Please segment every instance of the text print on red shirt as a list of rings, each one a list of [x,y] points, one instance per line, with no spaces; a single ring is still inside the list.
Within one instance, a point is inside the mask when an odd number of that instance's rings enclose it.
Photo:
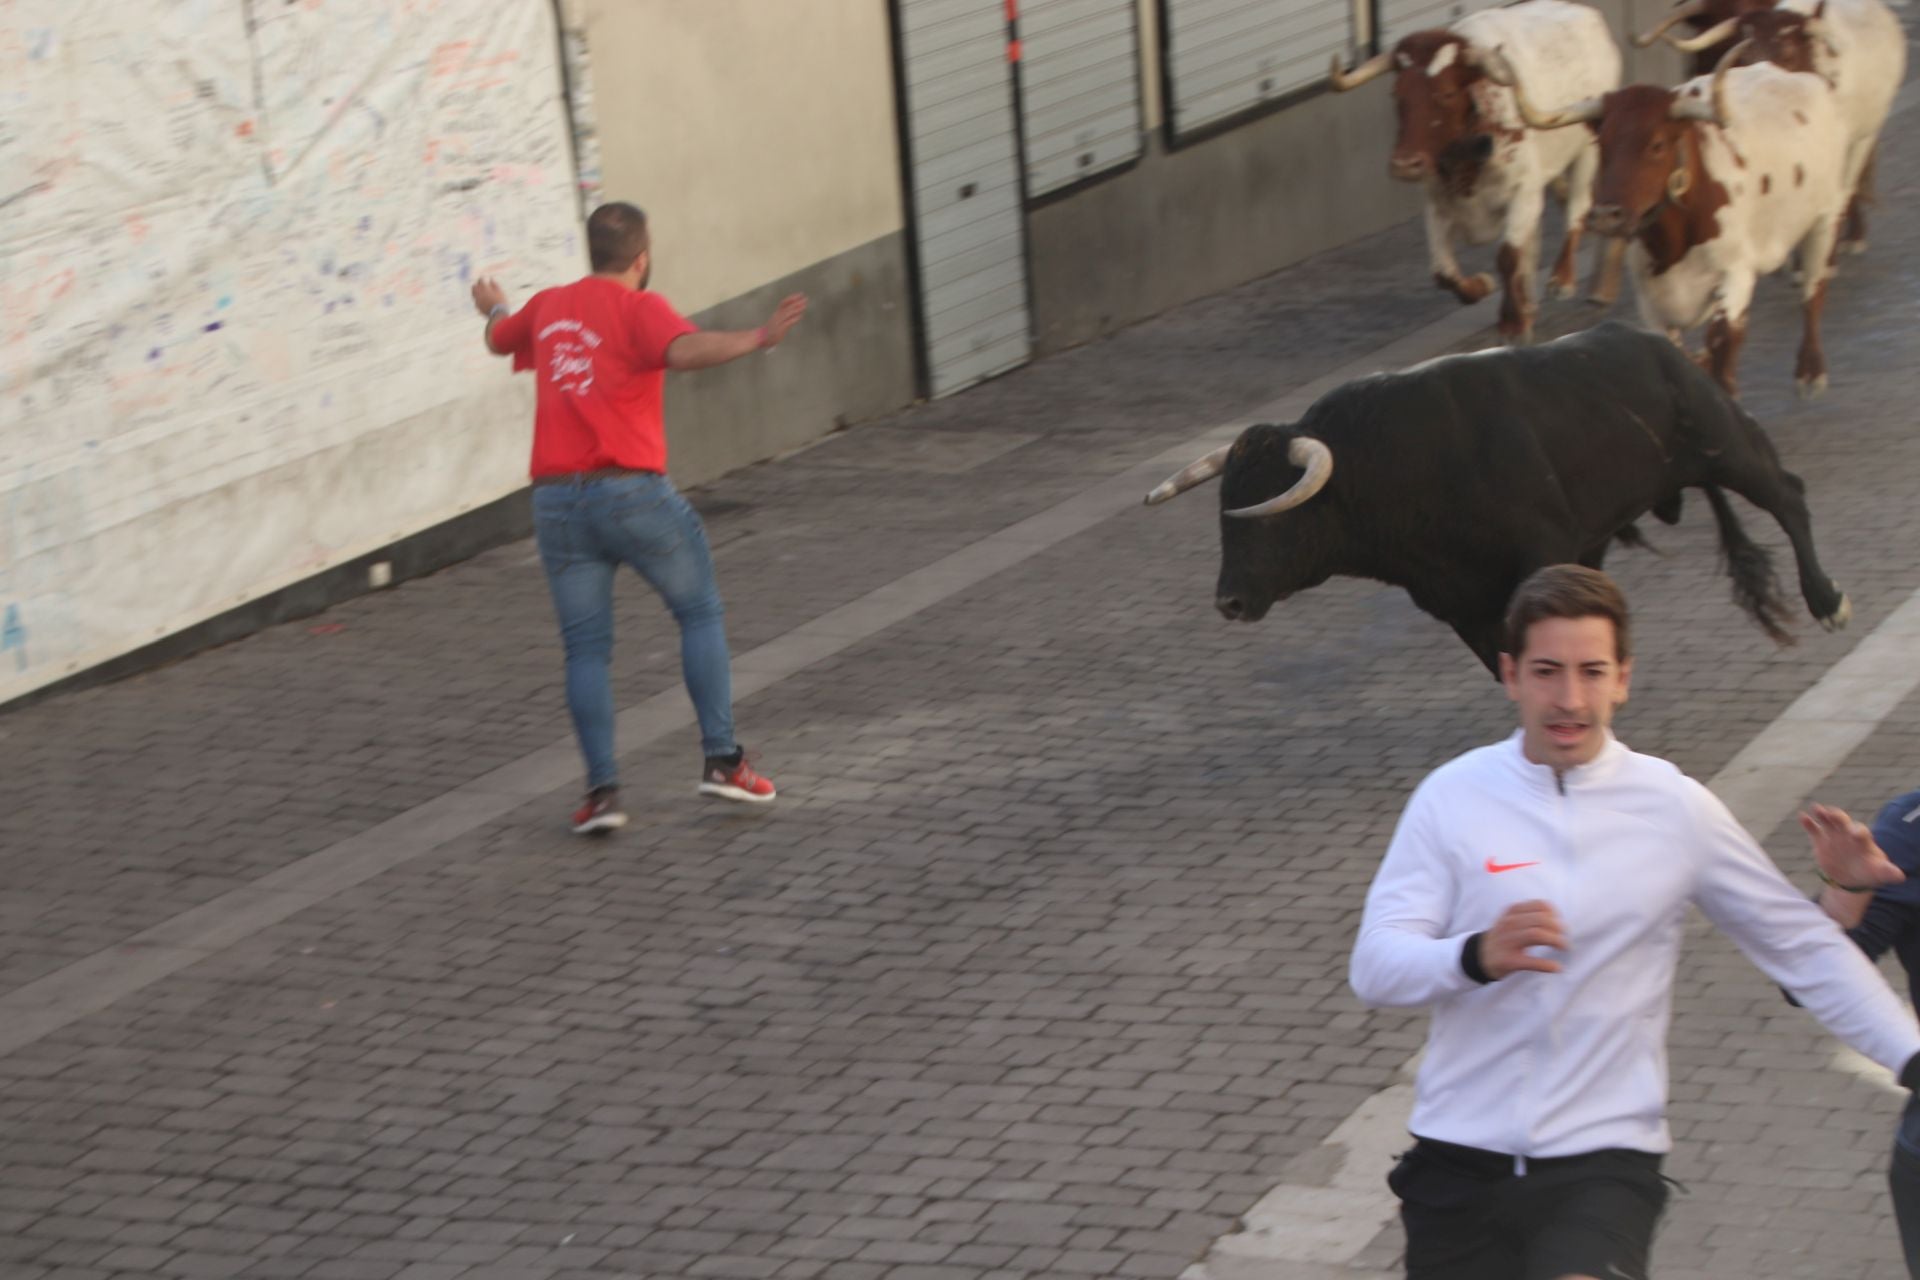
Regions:
[[[594,380],[593,352],[603,344],[600,336],[577,320],[554,321],[539,332],[537,339],[544,342],[560,333],[577,334],[578,342],[568,338],[560,338],[552,343],[550,359],[550,379],[560,391],[580,396],[590,391]]]

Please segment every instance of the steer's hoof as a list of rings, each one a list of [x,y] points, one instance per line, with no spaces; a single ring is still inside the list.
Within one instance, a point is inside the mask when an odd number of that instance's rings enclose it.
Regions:
[[[1802,377],[1796,381],[1799,397],[1804,400],[1810,400],[1816,398],[1827,389],[1829,383],[1828,376],[1824,373],[1809,377]]]
[[[1548,283],[1548,296],[1556,300],[1566,300],[1574,298],[1579,290],[1577,280],[1571,277],[1563,279],[1556,277],[1550,279]]]
[[[1489,273],[1479,273],[1463,280],[1459,292],[1462,303],[1469,305],[1476,303],[1491,295],[1497,286],[1494,279]]]
[[[1842,593],[1839,605],[1831,615],[1818,619],[1823,628],[1831,632],[1842,630],[1849,624],[1852,614],[1850,599],[1846,594]]]

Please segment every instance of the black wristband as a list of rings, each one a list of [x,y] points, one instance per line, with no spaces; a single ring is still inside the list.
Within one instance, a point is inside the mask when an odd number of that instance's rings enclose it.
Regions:
[[[1483,985],[1491,983],[1493,979],[1482,966],[1480,952],[1485,935],[1483,931],[1469,936],[1463,945],[1460,957],[1460,965],[1463,972],[1476,983]]]
[[[1916,1054],[1908,1060],[1901,1070],[1898,1077],[1899,1083],[1910,1091],[1920,1091],[1920,1052]]]

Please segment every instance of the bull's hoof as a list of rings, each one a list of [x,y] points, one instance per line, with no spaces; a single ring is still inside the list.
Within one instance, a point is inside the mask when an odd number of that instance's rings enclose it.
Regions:
[[[1821,373],[1811,377],[1802,377],[1796,380],[1796,384],[1799,396],[1803,400],[1810,400],[1819,396],[1827,389],[1829,382],[1827,374]]]
[[[1849,597],[1842,592],[1839,605],[1832,614],[1819,619],[1820,625],[1829,632],[1836,632],[1846,628],[1851,619],[1852,611]]]
[[[1594,290],[1589,293],[1586,300],[1591,305],[1601,308],[1608,308],[1614,305],[1617,299],[1617,291],[1608,291]]]
[[[1557,276],[1549,279],[1547,291],[1550,298],[1557,300],[1568,300],[1573,298],[1580,292],[1577,280],[1571,276],[1563,278]]]

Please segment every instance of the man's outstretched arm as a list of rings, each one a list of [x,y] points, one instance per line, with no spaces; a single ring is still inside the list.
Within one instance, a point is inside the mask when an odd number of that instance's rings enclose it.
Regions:
[[[717,366],[761,350],[771,349],[780,343],[805,312],[808,303],[804,295],[794,294],[779,303],[767,324],[755,330],[723,331],[699,331],[683,334],[673,339],[666,350],[666,365],[670,370],[687,371]]]
[[[1920,1027],[1874,966],[1822,910],[1798,892],[1713,794],[1697,784],[1695,816],[1707,850],[1692,897],[1705,916],[1738,945],[1746,956],[1845,1043],[1899,1075],[1916,1069],[1913,1059],[1920,1054]]]

